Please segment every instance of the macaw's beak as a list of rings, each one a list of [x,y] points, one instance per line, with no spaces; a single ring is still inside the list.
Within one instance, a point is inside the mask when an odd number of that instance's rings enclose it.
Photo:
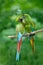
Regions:
[[[23,22],[23,19],[21,18],[20,17],[19,22]]]
[[[25,24],[25,23],[24,19],[20,18],[19,21],[20,23]]]

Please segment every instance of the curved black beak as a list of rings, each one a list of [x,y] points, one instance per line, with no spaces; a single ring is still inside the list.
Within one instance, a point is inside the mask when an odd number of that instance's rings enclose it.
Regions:
[[[21,18],[20,17],[19,22],[22,22],[24,20]]]

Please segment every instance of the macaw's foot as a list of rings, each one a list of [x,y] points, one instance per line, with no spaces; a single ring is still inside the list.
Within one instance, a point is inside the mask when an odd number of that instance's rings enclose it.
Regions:
[[[20,56],[19,58],[20,54],[18,51],[16,54],[16,61],[19,61],[20,60]]]

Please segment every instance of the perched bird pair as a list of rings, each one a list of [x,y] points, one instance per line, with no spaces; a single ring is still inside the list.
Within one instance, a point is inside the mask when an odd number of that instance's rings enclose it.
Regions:
[[[20,52],[22,41],[22,34],[27,33],[29,33],[35,30],[35,23],[33,22],[31,17],[29,16],[31,15],[25,14],[18,16],[16,20],[17,21],[16,30],[17,35],[18,39],[17,47],[16,60],[17,61],[19,61],[20,57]],[[35,52],[34,39],[33,35],[32,35],[28,37],[32,48],[33,54]]]

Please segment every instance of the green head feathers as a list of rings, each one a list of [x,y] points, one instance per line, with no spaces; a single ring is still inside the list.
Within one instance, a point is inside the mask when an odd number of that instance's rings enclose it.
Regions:
[[[31,32],[31,28],[35,29],[35,25],[34,22],[33,22],[31,17],[29,16],[31,15],[25,14],[21,14],[23,15],[19,15],[16,20],[20,26],[21,23],[25,29],[25,30],[29,31],[30,30]],[[21,27],[22,29],[22,26]]]

